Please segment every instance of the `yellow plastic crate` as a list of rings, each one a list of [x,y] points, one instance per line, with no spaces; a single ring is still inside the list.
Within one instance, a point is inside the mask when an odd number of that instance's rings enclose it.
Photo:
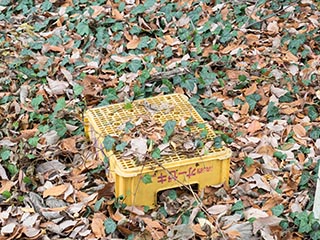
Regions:
[[[115,193],[117,197],[123,195],[124,201],[127,205],[141,205],[148,206],[152,208],[156,206],[157,202],[157,193],[161,191],[181,186],[181,182],[186,185],[196,185],[200,191],[207,185],[213,185],[228,182],[231,152],[228,148],[224,147],[217,149],[211,147],[205,154],[201,154],[201,149],[194,150],[192,156],[177,152],[167,156],[163,156],[155,162],[149,161],[139,165],[134,158],[123,158],[118,151],[106,151],[103,146],[103,141],[107,135],[116,136],[121,134],[121,128],[126,122],[130,121],[135,122],[140,116],[148,116],[163,125],[169,120],[174,120],[178,122],[182,119],[189,119],[191,116],[195,123],[204,123],[208,132],[206,139],[211,140],[215,137],[213,130],[200,116],[188,101],[186,96],[179,94],[172,94],[133,101],[129,106],[124,103],[115,104],[103,107],[94,108],[86,111],[84,120],[85,124],[85,133],[89,137],[96,147],[101,158],[109,157],[109,173],[108,178],[115,182]],[[151,178],[151,183],[146,184],[142,182],[142,178],[147,175]]]

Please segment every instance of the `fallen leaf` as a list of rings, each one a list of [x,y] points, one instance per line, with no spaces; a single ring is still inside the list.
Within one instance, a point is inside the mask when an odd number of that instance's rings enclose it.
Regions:
[[[201,237],[206,237],[207,235],[207,233],[202,230],[200,224],[193,224],[192,223],[191,228],[195,233],[197,235]]]
[[[0,194],[1,194],[5,191],[10,191],[12,187],[13,185],[14,187],[14,182],[13,182],[9,180],[1,180],[0,183],[1,183]]]
[[[65,93],[65,91],[69,85],[69,83],[67,82],[61,81],[57,81],[53,80],[48,77],[47,78],[48,84],[52,94],[61,95]]]
[[[293,126],[293,130],[296,135],[296,136],[301,137],[305,137],[306,135],[306,131],[304,127],[300,124],[297,124]]]
[[[255,120],[249,125],[248,129],[248,133],[255,133],[257,131],[261,130],[262,127],[260,122],[256,120]]]
[[[140,39],[138,37],[134,36],[132,40],[128,42],[126,47],[128,48],[126,49],[136,49],[138,46],[140,42]]]
[[[245,97],[246,96],[250,95],[256,92],[257,90],[257,85],[254,83],[251,85],[252,86],[246,89],[244,95],[245,93]]]
[[[93,232],[96,238],[98,238],[105,237],[106,235],[104,225],[104,221],[106,220],[106,216],[102,213],[94,213],[91,225],[92,232]]]
[[[43,193],[43,197],[45,198],[49,196],[59,196],[63,194],[68,188],[68,184],[60,184],[62,185],[58,185],[45,190]]]
[[[267,29],[269,33],[270,34],[274,35],[279,33],[279,27],[277,21],[273,21],[269,23],[267,27]]]

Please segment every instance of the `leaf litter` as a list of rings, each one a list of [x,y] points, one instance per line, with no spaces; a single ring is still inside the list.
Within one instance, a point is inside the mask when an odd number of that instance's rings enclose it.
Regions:
[[[247,239],[251,238],[270,239],[320,239],[319,226],[310,214],[312,210],[320,148],[319,107],[320,103],[319,74],[319,3],[315,1],[242,1],[238,3],[206,1],[171,1],[161,2],[113,1],[100,2],[80,1],[43,1],[10,3],[4,0],[0,5],[0,115],[1,239],[75,238],[80,239],[106,238],[151,239],[197,239],[204,238],[227,239]],[[114,186],[105,179],[107,162],[98,158],[96,149],[82,137],[83,133],[82,113],[87,108],[173,92],[185,94],[199,113],[233,150],[229,185],[209,186],[200,195],[202,203],[197,205],[194,197],[183,190],[164,192],[158,208],[149,211],[138,206],[129,209],[122,205],[120,199],[114,197]],[[161,126],[141,117],[122,127],[126,133],[115,139],[113,147],[125,157],[136,157],[141,164],[178,150],[190,155],[197,148],[196,139],[200,136],[184,129],[188,127],[187,119]],[[220,143],[208,140],[201,150],[205,155],[206,149]],[[154,113],[158,109],[147,105],[147,110]]]

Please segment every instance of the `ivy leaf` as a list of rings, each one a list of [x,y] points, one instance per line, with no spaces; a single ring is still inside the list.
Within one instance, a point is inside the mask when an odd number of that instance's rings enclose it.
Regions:
[[[170,58],[173,54],[171,47],[167,46],[164,48],[164,52],[163,53],[166,58]]]
[[[278,217],[279,216],[283,213],[284,209],[284,206],[282,204],[274,206],[271,210],[272,210],[273,215]]]
[[[317,110],[314,106],[310,106],[306,109],[308,110],[308,115],[311,121],[313,121],[318,118],[319,115]]]
[[[164,141],[164,142],[168,142],[170,136],[173,134],[175,126],[176,126],[176,121],[172,120],[168,120],[164,125],[164,129],[166,134]]]
[[[0,152],[0,156],[3,161],[4,159],[4,161],[9,159],[11,154],[11,151],[7,149],[2,149]]]
[[[66,102],[64,97],[62,97],[58,99],[57,102],[56,107],[55,105],[54,112],[56,113],[61,110],[63,110],[66,106]]]
[[[114,144],[116,140],[109,135],[108,135],[104,138],[103,143],[103,144],[106,150],[108,151],[112,150]]]
[[[151,157],[155,159],[159,159],[161,156],[161,152],[159,148],[157,148],[152,152]]]
[[[221,148],[222,148],[222,139],[219,135],[218,137],[215,137],[214,140],[214,148],[218,149]]]
[[[88,22],[85,20],[81,21],[77,26],[76,29],[78,34],[82,36],[87,35],[90,33],[90,30]]]
[[[240,201],[242,200],[238,201],[232,206],[231,211],[235,212],[236,211],[240,211],[244,209],[244,206],[242,201]]]
[[[128,144],[127,142],[123,142],[121,143],[116,145],[116,151],[118,151],[123,152],[125,148]]]
[[[111,218],[107,218],[104,222],[104,225],[106,233],[109,234],[114,233],[117,227],[117,225]]]
[[[138,71],[142,66],[142,62],[140,60],[134,59],[136,60],[132,60],[129,64],[128,67],[130,71],[134,73],[138,72]]]
[[[59,137],[63,137],[67,131],[67,129],[66,125],[65,120],[61,119],[56,119],[53,121],[54,129],[56,130],[57,134]]]
[[[280,118],[279,109],[275,104],[274,102],[269,102],[267,109],[267,118],[269,122],[271,122],[275,120]]]
[[[250,167],[253,163],[254,165],[254,160],[250,157],[246,157],[244,160],[245,165],[248,167]]]
[[[38,96],[34,98],[31,100],[31,104],[34,110],[38,110],[40,105],[44,100],[43,96],[42,95],[38,95]]]
[[[149,174],[145,174],[142,178],[142,182],[145,184],[153,183],[152,182],[152,176]]]
[[[84,88],[84,87],[78,84],[75,84],[73,87],[73,91],[75,95],[75,96],[79,96],[82,92]]]

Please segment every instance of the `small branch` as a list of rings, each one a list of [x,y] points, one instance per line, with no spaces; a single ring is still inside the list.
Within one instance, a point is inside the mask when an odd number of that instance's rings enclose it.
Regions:
[[[171,78],[175,76],[183,75],[187,73],[190,73],[190,70],[187,68],[183,67],[179,67],[177,68],[163,72],[156,73],[152,75],[150,80],[146,80],[149,82],[152,82],[164,79],[165,78]]]
[[[256,24],[263,22],[266,20],[275,16],[281,12],[285,11],[287,9],[292,6],[294,5],[292,4],[287,6],[286,7],[275,12],[267,16],[260,20],[250,24],[248,26],[244,26],[240,28],[243,29],[247,29],[251,27]]]

